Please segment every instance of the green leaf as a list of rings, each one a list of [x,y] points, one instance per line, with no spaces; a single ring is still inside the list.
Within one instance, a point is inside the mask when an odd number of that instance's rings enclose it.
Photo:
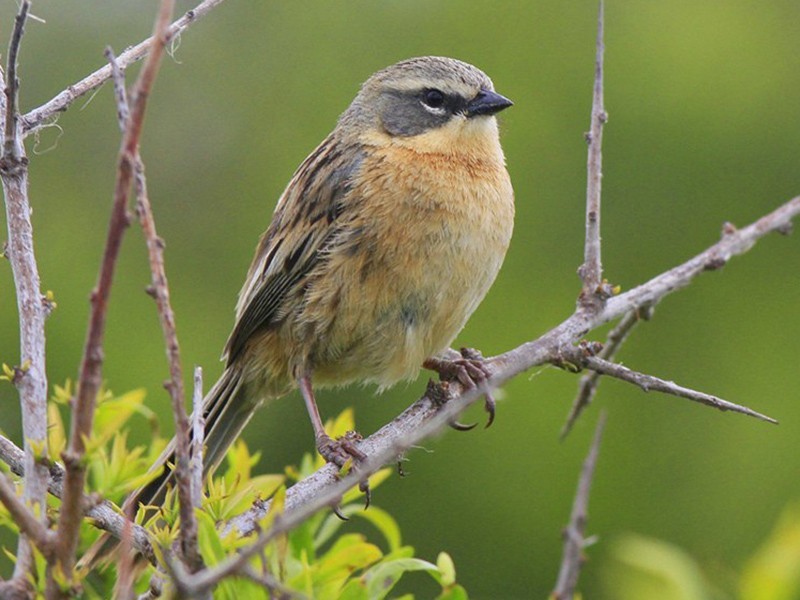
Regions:
[[[349,534],[340,538],[331,550],[321,557],[316,566],[314,579],[316,585],[326,584],[332,582],[343,582],[353,571],[365,568],[381,559],[382,553],[378,547],[363,540],[363,535]]]
[[[224,548],[214,521],[205,511],[199,510],[195,510],[198,526],[198,543],[201,554],[206,564],[211,565],[217,564],[225,558],[227,553]]]
[[[441,552],[437,558],[437,566],[441,575],[441,586],[446,587],[450,586],[455,583],[456,579],[455,567],[452,558],[445,552]]]
[[[395,560],[383,561],[368,570],[364,577],[367,588],[368,597],[372,599],[384,598],[405,573],[419,571],[425,571],[438,574],[438,568],[431,563],[417,558],[400,558]]]
[[[397,550],[401,545],[401,535],[399,527],[391,515],[382,509],[372,505],[367,511],[362,505],[351,504],[341,508],[340,512],[348,519],[354,517],[361,518],[373,524],[383,535],[387,542],[390,552]],[[334,514],[329,514],[324,519],[318,529],[314,541],[314,546],[317,550],[332,538],[345,522]]]

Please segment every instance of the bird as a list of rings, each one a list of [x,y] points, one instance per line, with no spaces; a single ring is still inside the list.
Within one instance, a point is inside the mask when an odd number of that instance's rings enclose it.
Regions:
[[[213,471],[261,404],[299,388],[309,414],[318,451],[328,461],[343,466],[348,459],[364,459],[351,438],[336,440],[326,434],[315,398],[315,389],[358,382],[374,384],[381,390],[417,376],[422,366],[471,386],[487,374],[479,354],[465,350],[454,358],[448,349],[495,281],[511,241],[514,217],[514,194],[500,141],[496,114],[513,104],[495,90],[492,80],[478,68],[454,58],[426,56],[404,60],[374,73],[364,83],[331,132],[298,167],[278,201],[270,223],[260,240],[237,301],[234,326],[223,351],[224,371],[204,400],[205,432],[204,470]],[[169,468],[129,498],[128,504],[150,504],[165,493],[174,476]],[[158,463],[174,462],[174,440]],[[493,401],[487,391],[487,409],[493,419]]]

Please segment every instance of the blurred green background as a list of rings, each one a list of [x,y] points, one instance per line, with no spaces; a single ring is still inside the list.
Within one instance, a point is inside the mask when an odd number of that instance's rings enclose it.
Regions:
[[[232,323],[233,305],[256,242],[294,168],[329,131],[368,74],[400,59],[423,54],[451,55],[481,67],[516,105],[501,116],[503,140],[517,197],[516,235],[498,281],[457,342],[493,355],[536,337],[570,314],[580,285],[574,272],[582,259],[586,146],[593,68],[596,2],[393,1],[316,2],[227,2],[189,30],[162,68],[148,112],[142,150],[160,235],[167,241],[167,265],[186,373],[202,364],[209,387],[220,370],[218,356]],[[599,408],[608,409],[609,419],[590,504],[589,532],[601,538],[589,551],[580,585],[587,598],[615,598],[613,581],[603,581],[613,539],[630,532],[669,541],[692,555],[721,588],[731,590],[737,572],[768,534],[783,508],[800,496],[800,238],[772,235],[746,255],[661,303],[652,322],[638,328],[620,358],[625,364],[750,406],[782,421],[778,427],[604,380],[595,404],[564,444],[557,437],[576,390],[577,377],[551,368],[538,369],[507,384],[494,427],[465,434],[449,432],[409,455],[406,479],[393,478],[376,492],[375,502],[398,517],[406,542],[431,561],[441,549],[453,555],[460,580],[475,598],[543,598],[553,588],[561,552],[560,535]],[[603,228],[605,275],[627,290],[717,241],[723,221],[744,225],[800,192],[800,5],[795,1],[624,1],[607,3],[606,106],[610,116],[604,139]],[[83,343],[89,302],[105,236],[119,139],[111,90],[107,85],[92,98],[82,98],[28,146],[37,256],[44,290],[52,290],[59,305],[47,324],[49,384],[75,377]],[[40,1],[32,9],[47,24],[30,21],[21,54],[22,108],[29,111],[99,66],[107,43],[119,51],[149,35],[156,3],[99,0]],[[141,233],[133,226],[125,239],[109,313],[104,378],[115,392],[146,386],[150,403],[168,425],[167,369],[154,304],[143,291],[150,277]],[[303,406],[296,393],[262,410],[244,434],[251,446],[263,449],[263,471],[278,471],[312,448],[313,438]],[[395,416],[424,390],[425,377],[379,396],[361,386],[320,394],[321,408],[328,417],[353,404],[360,430],[367,435]],[[0,362],[19,362],[16,309],[10,268],[0,263]],[[19,441],[17,392],[7,384],[0,387],[0,427]],[[3,49],[17,2],[0,0]],[[150,433],[143,421],[133,440],[144,443]]]

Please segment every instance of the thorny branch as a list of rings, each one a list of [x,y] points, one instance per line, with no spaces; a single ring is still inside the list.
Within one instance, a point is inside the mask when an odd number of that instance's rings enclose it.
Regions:
[[[555,588],[551,596],[551,600],[572,600],[574,594],[583,560],[583,549],[587,544],[585,537],[585,531],[588,514],[589,493],[599,452],[599,448],[606,422],[606,414],[602,413],[597,423],[593,440],[588,454],[583,464],[574,500],[569,522],[563,533],[564,545],[562,560]]]
[[[602,138],[603,126],[608,117],[603,105],[604,7],[602,0],[599,5],[598,24],[596,43],[596,55],[590,130],[586,135],[588,146],[587,175],[587,191],[585,235],[584,262],[579,269],[579,274],[583,282],[583,286],[578,302],[587,308],[596,310],[599,304],[611,291],[602,289],[602,278],[600,222],[602,163]]]
[[[3,89],[0,111],[3,122],[0,132],[2,139],[0,154],[0,175],[4,194],[8,235],[6,254],[11,266],[15,285],[20,331],[20,362],[14,382],[19,392],[25,453],[25,465],[29,476],[24,483],[23,500],[32,517],[44,523],[46,518],[45,510],[47,471],[36,457],[47,454],[47,389],[45,343],[45,323],[48,307],[41,293],[40,277],[35,256],[30,205],[28,195],[28,161],[19,131],[18,97],[19,93],[18,55],[31,2],[24,0],[15,19],[7,56],[6,81],[0,72],[0,83]],[[19,538],[12,594],[21,593],[28,585],[29,574],[34,565],[32,550],[25,535]]]
[[[597,357],[607,360],[612,360],[634,327],[641,321],[650,319],[653,312],[653,307],[644,307],[638,310],[628,313],[612,330],[608,335],[606,342]],[[564,440],[583,411],[593,400],[601,375],[596,371],[589,371],[580,379],[578,392],[572,406],[569,414],[560,434],[560,440]]]
[[[58,526],[56,553],[62,569],[70,578],[74,565],[81,513],[81,502],[87,469],[84,462],[85,440],[91,436],[96,400],[102,379],[103,345],[107,305],[123,234],[129,223],[127,208],[146,106],[156,76],[167,38],[166,33],[174,2],[163,0],[152,38],[151,48],[134,89],[133,102],[118,155],[118,168],[113,205],[104,254],[97,283],[91,297],[92,308],[85,347],[79,375],[73,409],[69,444],[63,455],[66,471],[63,500]],[[48,588],[55,596],[58,587],[50,573]]]
[[[163,254],[164,244],[162,239],[158,236],[149,197],[143,163],[137,148],[132,158],[134,173],[134,187],[137,200],[136,211],[146,242],[151,273],[151,284],[146,290],[155,300],[164,339],[170,374],[170,379],[165,385],[170,395],[176,429],[176,465],[175,470],[179,496],[181,520],[180,545],[182,553],[193,571],[202,567],[202,560],[197,550],[197,524],[194,512],[194,495],[190,470],[189,433],[190,427],[184,404],[184,391],[182,369],[174,313],[171,304]],[[123,132],[127,124],[130,111],[126,96],[123,74],[112,51],[107,48],[106,55],[112,68],[118,119]],[[158,36],[166,40],[169,15],[162,10]]]
[[[73,84],[44,104],[30,111],[21,118],[22,124],[22,134],[26,137],[37,130],[47,126],[51,119],[60,113],[66,111],[75,100],[99,87],[112,77],[112,67],[107,64],[83,79]],[[222,3],[225,0],[203,0],[193,9],[188,11],[180,18],[170,25],[166,35],[166,43],[170,42],[176,38],[191,25]],[[150,50],[154,39],[151,37],[124,51],[117,59],[117,63],[122,70],[145,57]]]

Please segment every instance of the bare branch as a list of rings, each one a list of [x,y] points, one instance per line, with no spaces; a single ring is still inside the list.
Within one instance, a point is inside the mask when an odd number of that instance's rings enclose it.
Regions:
[[[24,153],[19,136],[19,130],[18,123],[19,119],[18,106],[19,79],[17,74],[18,62],[18,54],[24,32],[25,25],[30,7],[30,1],[24,0],[21,4],[15,19],[15,24],[9,45],[6,71],[8,80],[7,85],[4,90],[6,111],[4,126],[3,157],[7,160],[15,161],[21,159]]]
[[[47,314],[43,300],[37,263],[35,258],[30,205],[28,195],[28,161],[19,131],[18,96],[19,91],[18,56],[30,3],[26,0],[21,3],[9,46],[2,106],[3,125],[0,131],[3,139],[0,157],[0,176],[4,192],[8,238],[6,254],[11,264],[16,292],[20,331],[20,356],[19,377],[14,381],[20,396],[26,469],[29,475],[24,484],[23,500],[44,523],[45,517],[46,483],[47,469],[37,462],[37,455],[47,455],[47,388],[44,326]],[[24,535],[20,537],[14,571],[14,589],[25,587],[33,562],[32,552]]]
[[[182,369],[174,315],[171,305],[163,255],[164,242],[158,236],[149,197],[143,163],[137,149],[133,159],[135,172],[134,184],[137,200],[137,215],[145,237],[151,272],[151,284],[147,290],[155,299],[162,329],[170,372],[170,379],[166,386],[170,394],[176,427],[176,478],[178,482],[181,511],[181,547],[186,558],[196,571],[202,566],[202,560],[197,551],[197,525],[193,510],[193,506],[200,506],[199,487],[196,499],[192,489],[189,459],[189,424],[183,402],[184,395]],[[130,112],[126,96],[124,77],[112,50],[108,48],[105,54],[111,64],[117,108],[118,121],[122,130],[126,128]],[[201,465],[198,487],[202,485],[202,435],[200,441],[200,452],[197,457]],[[196,371],[195,376],[196,386],[198,375]],[[202,391],[199,399],[202,403]]]
[[[664,380],[650,375],[634,371],[624,366],[606,361],[598,357],[584,357],[584,362],[586,367],[603,375],[607,375],[636,385],[645,391],[656,391],[683,398],[722,410],[741,413],[770,423],[777,424],[776,420],[746,407],[738,405],[708,394],[678,385],[673,382]]]
[[[583,282],[579,303],[587,308],[598,309],[600,301],[608,295],[607,291],[602,289],[602,276],[600,222],[602,163],[602,138],[603,126],[608,117],[603,105],[604,9],[602,0],[599,5],[596,51],[595,73],[590,130],[586,135],[588,146],[587,175],[587,191],[584,261],[578,272]]]
[[[612,360],[634,327],[642,320],[648,320],[652,317],[653,307],[645,307],[641,309],[632,311],[626,315],[608,335],[607,340],[602,349],[597,356],[606,360]],[[570,412],[560,434],[560,440],[564,440],[585,408],[589,406],[594,397],[601,374],[596,371],[590,371],[581,377],[579,384],[579,389]]]
[[[562,560],[556,586],[551,596],[551,600],[569,600],[573,598],[583,560],[583,549],[587,544],[585,537],[585,529],[588,516],[588,506],[590,490],[606,420],[606,415],[601,412],[590,449],[582,467],[569,522],[563,533],[564,545]]]
[[[73,409],[69,445],[63,456],[66,469],[63,500],[58,526],[57,555],[64,573],[69,577],[73,569],[77,544],[86,467],[82,459],[85,451],[84,441],[91,435],[97,394],[100,388],[102,375],[103,345],[107,304],[109,299],[117,259],[124,231],[129,224],[127,206],[147,101],[156,76],[167,38],[168,21],[173,10],[173,0],[162,0],[149,55],[139,75],[135,89],[132,110],[126,126],[118,158],[118,171],[112,211],[103,258],[97,284],[92,294],[92,310]],[[58,587],[50,575],[47,587],[55,594]]]
[[[46,103],[39,107],[32,110],[22,117],[22,134],[26,137],[35,131],[47,125],[50,119],[59,113],[66,111],[73,102],[85,94],[99,87],[113,76],[111,66],[107,64],[83,79],[71,85]],[[193,9],[187,12],[170,26],[166,38],[167,42],[173,40],[192,24],[222,3],[225,0],[204,0]],[[117,63],[122,70],[145,57],[149,51],[154,39],[150,37],[135,46],[124,51],[117,59]]]
[[[110,46],[105,49],[104,54],[109,62],[112,72],[112,79],[117,110],[117,119],[120,131],[124,133],[130,113],[125,84],[124,73],[120,67],[112,48]]]

